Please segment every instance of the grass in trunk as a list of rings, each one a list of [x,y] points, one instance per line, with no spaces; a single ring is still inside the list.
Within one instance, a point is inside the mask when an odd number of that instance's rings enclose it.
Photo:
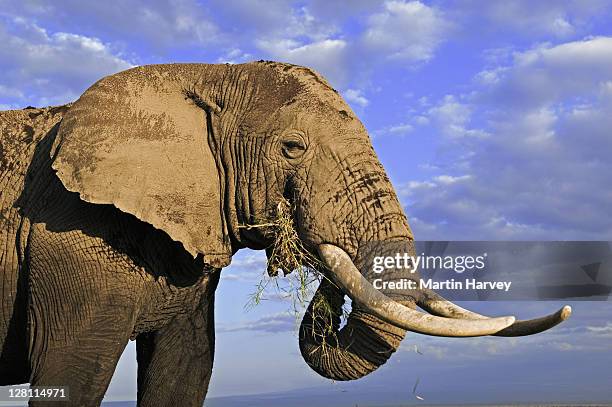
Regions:
[[[305,248],[296,231],[294,217],[294,207],[286,200],[282,200],[277,204],[275,218],[267,223],[239,226],[246,229],[263,228],[273,236],[274,240],[268,251],[268,266],[257,285],[246,306],[249,309],[255,307],[265,299],[265,293],[271,289],[284,299],[289,299],[298,325],[301,314],[308,305],[322,279],[327,279],[324,273],[326,268],[319,258],[311,253]],[[314,324],[323,332],[317,333],[324,349],[327,345],[328,338],[335,340],[335,330],[332,324],[334,311],[332,307],[323,297],[319,296],[313,306],[313,314],[315,319]],[[282,284],[277,277],[279,270],[283,272],[284,278]],[[346,317],[348,310],[342,308],[341,315]]]

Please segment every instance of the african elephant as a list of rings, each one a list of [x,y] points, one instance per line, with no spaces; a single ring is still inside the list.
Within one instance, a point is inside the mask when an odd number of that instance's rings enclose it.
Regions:
[[[200,406],[205,398],[212,369],[214,348],[214,295],[222,268],[230,264],[232,255],[241,248],[264,249],[274,246],[274,238],[265,229],[242,227],[269,222],[281,200],[290,200],[295,229],[303,246],[324,264],[324,278],[305,314],[299,331],[300,349],[307,364],[322,376],[336,380],[358,379],[380,367],[398,347],[407,330],[438,336],[525,335],[548,329],[569,316],[569,307],[537,320],[515,321],[514,317],[490,318],[462,309],[429,290],[378,291],[372,287],[371,256],[414,251],[413,235],[393,188],[375,154],[365,128],[339,94],[321,76],[306,67],[262,61],[237,65],[177,64],[137,67],[99,80],[72,105],[0,112],[1,145],[0,198],[2,297],[0,320],[0,384],[70,385],[71,405],[99,405],[127,340],[137,340],[139,406]],[[345,325],[340,328],[339,311],[347,294],[354,303]],[[388,279],[417,278],[402,268],[385,273]],[[332,312],[321,316],[312,304],[321,299],[332,305]]]

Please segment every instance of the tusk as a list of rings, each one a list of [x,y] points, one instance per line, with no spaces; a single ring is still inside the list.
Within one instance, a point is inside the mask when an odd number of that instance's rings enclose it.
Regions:
[[[317,249],[322,260],[331,272],[331,276],[334,281],[351,299],[376,316],[387,322],[403,329],[425,334],[437,336],[458,337],[480,336],[494,334],[513,324],[515,320],[513,316],[479,320],[457,319],[447,318],[430,315],[414,310],[392,300],[376,289],[363,277],[346,252],[337,246],[329,244],[320,244]]]
[[[495,336],[511,337],[518,336],[525,336],[539,333],[555,326],[567,319],[571,314],[572,310],[570,306],[566,305],[555,313],[539,318],[528,320],[518,320],[510,326],[492,335]]]
[[[539,318],[528,320],[518,320],[512,325],[494,334],[496,336],[526,336],[542,332],[559,324],[571,316],[571,307],[567,305],[556,312],[552,314]],[[482,320],[490,319],[491,318],[465,309],[447,300],[435,292],[429,290],[425,292],[424,299],[418,302],[418,305],[425,310],[435,315],[446,317],[461,319]]]

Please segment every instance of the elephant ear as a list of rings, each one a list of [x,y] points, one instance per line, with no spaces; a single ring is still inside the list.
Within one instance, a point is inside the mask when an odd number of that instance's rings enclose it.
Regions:
[[[69,191],[78,192],[84,201],[97,204],[110,204],[165,232],[174,240],[182,243],[185,249],[195,257],[202,253],[204,262],[214,267],[223,267],[229,264],[232,252],[223,214],[221,185],[214,152],[210,145],[213,131],[206,110],[186,97],[186,85],[193,84],[196,77],[202,78],[206,66],[191,64],[140,67],[104,78],[87,90],[73,106],[62,121],[55,144],[52,167],[63,184]]]

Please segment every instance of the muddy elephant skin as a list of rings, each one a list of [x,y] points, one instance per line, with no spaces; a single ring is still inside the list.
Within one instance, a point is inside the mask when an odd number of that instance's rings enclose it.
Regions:
[[[99,406],[127,341],[137,340],[139,406],[202,406],[212,371],[214,348],[214,296],[222,268],[230,264],[232,255],[241,248],[267,249],[275,239],[266,229],[243,226],[269,223],[276,215],[279,202],[290,201],[295,228],[303,247],[322,261],[328,279],[321,283],[301,324],[299,342],[305,362],[320,375],[336,380],[355,380],[379,368],[397,349],[407,330],[440,336],[521,335],[541,332],[568,317],[569,308],[535,321],[515,321],[513,317],[490,318],[464,310],[429,291],[377,291],[372,288],[372,257],[414,252],[413,236],[396,194],[373,149],[367,131],[338,93],[319,75],[306,67],[263,61],[237,65],[175,64],[138,67],[101,79],[71,105],[0,112],[0,385],[23,383],[70,386],[70,401],[60,405]],[[352,311],[341,328],[340,316],[345,294],[353,299]],[[388,279],[418,278],[418,274],[400,269],[385,271]],[[313,304],[324,299],[333,310],[322,316]],[[30,402],[51,407],[54,402]],[[431,314],[415,311],[417,304]]]

